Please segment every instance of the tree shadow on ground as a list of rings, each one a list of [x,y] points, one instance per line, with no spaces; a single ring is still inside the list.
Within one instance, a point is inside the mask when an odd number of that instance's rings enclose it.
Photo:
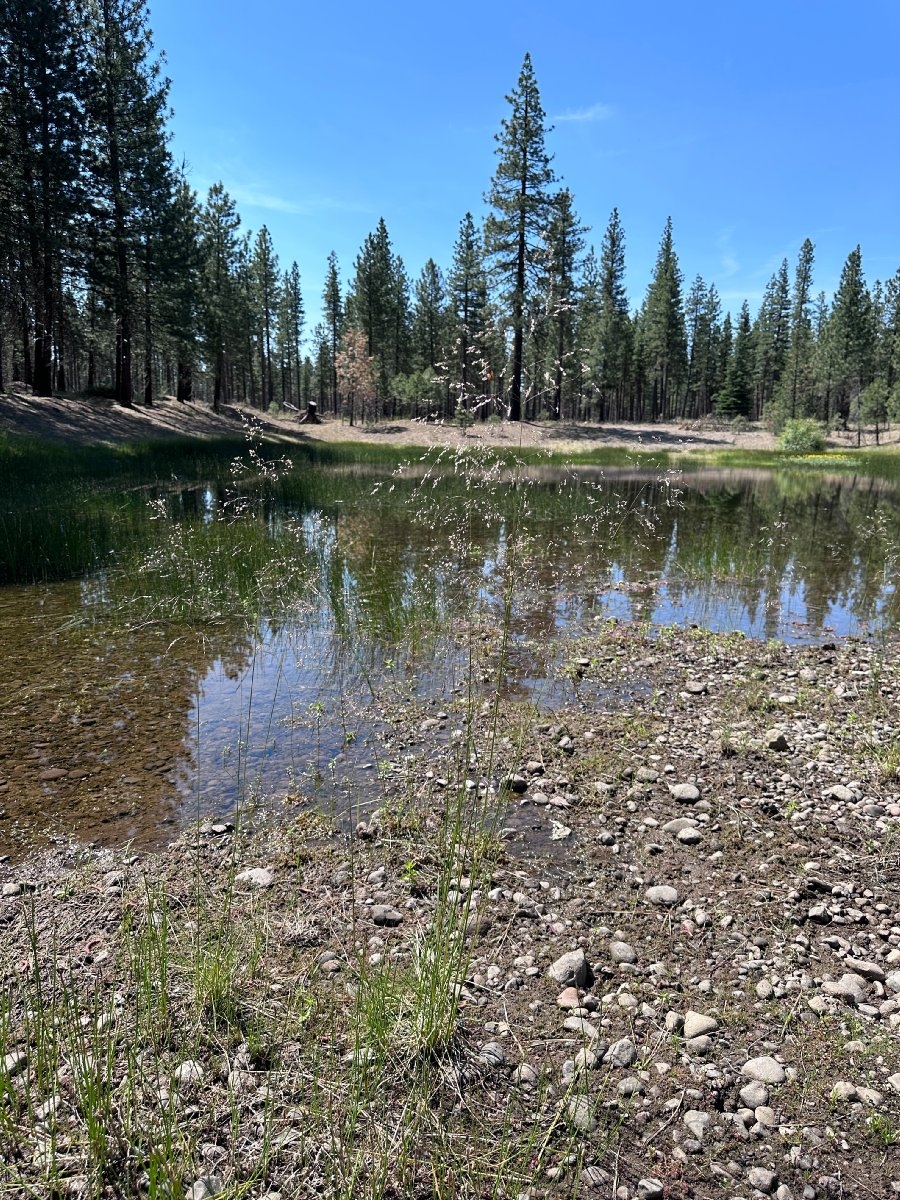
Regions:
[[[724,440],[721,432],[708,432],[667,427],[654,428],[643,425],[632,426],[628,424],[591,426],[568,424],[547,428],[545,435],[548,440],[562,440],[576,442],[588,445],[613,443],[666,449],[693,446],[700,448],[707,446],[721,447],[735,442],[732,436]]]

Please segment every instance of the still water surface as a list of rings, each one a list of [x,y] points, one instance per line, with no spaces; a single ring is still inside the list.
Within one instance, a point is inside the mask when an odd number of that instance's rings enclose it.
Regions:
[[[250,620],[225,613],[198,627],[156,618],[133,601],[108,603],[117,559],[135,564],[134,547],[110,555],[97,573],[51,585],[0,588],[0,654],[4,669],[0,755],[0,854],[18,854],[47,836],[106,841],[164,841],[183,821],[227,814],[250,798],[292,804],[312,797],[338,808],[371,802],[377,791],[377,733],[383,705],[430,698],[448,707],[466,679],[466,631],[509,621],[514,640],[503,690],[549,707],[572,694],[552,644],[610,619],[740,630],[754,637],[801,641],[852,634],[876,637],[897,627],[900,613],[896,584],[900,543],[900,493],[895,486],[865,478],[711,471],[668,479],[640,471],[534,472],[529,480],[406,478],[345,470],[307,474],[300,502],[292,492],[253,504],[241,520],[261,524],[280,554],[289,529],[289,552],[310,557],[312,585],[290,605]],[[182,553],[196,530],[222,519],[227,498],[220,489],[203,487],[151,496],[163,517],[142,532],[146,560],[175,537]],[[597,705],[624,700],[597,692]]]

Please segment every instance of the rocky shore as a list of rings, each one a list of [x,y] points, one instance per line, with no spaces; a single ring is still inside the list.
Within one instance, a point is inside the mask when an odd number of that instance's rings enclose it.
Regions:
[[[430,706],[384,702],[384,735],[375,755],[383,786],[379,810],[345,831],[308,806],[286,818],[200,825],[158,854],[63,846],[0,870],[0,1192],[25,1195],[296,1196],[598,1196],[619,1200],[771,1196],[784,1200],[900,1195],[900,659],[896,646],[853,641],[797,648],[693,631],[655,631],[611,624],[566,649],[572,701],[557,711],[462,692]],[[496,646],[480,644],[486,667]]]

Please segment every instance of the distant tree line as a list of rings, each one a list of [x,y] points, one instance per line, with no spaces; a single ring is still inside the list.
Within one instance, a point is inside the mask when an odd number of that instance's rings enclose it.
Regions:
[[[17,381],[40,394],[103,394],[126,406],[162,396],[302,409],[315,400],[321,411],[360,421],[389,416],[479,419],[500,411],[513,418],[615,421],[695,420],[710,415],[774,420],[813,416],[826,423],[882,423],[900,417],[900,270],[884,283],[866,284],[859,246],[849,253],[834,297],[813,293],[814,246],[805,240],[792,272],[785,259],[769,281],[755,317],[746,301],[734,322],[713,285],[697,276],[686,288],[668,220],[643,301],[632,310],[625,287],[625,232],[614,208],[597,251],[589,246],[570,191],[558,185],[545,144],[546,122],[530,57],[526,56],[496,144],[496,171],[485,196],[489,214],[481,225],[466,212],[446,269],[430,259],[412,280],[381,219],[365,240],[344,281],[335,254],[329,255],[320,321],[305,339],[305,312],[298,265],[283,270],[268,230],[245,231],[234,202],[218,183],[200,200],[169,152],[168,82],[152,45],[144,0],[0,0],[0,388]]]

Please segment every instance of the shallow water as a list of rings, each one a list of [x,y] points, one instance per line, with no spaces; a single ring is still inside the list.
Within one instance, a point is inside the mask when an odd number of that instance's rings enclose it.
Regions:
[[[755,637],[807,641],[850,634],[880,636],[898,625],[897,566],[900,549],[900,497],[896,488],[869,480],[717,471],[666,480],[647,472],[537,471],[526,481],[495,473],[453,481],[418,470],[407,480],[366,470],[308,473],[302,484],[250,507],[243,520],[259,524],[279,554],[306,554],[319,572],[310,591],[282,611],[250,622],[236,613],[193,628],[148,614],[133,600],[107,604],[117,560],[136,562],[173,537],[189,552],[193,531],[222,519],[228,500],[223,487],[202,487],[163,493],[164,520],[129,520],[98,572],[57,584],[0,588],[0,659],[4,668],[0,737],[0,854],[19,854],[42,838],[75,836],[83,840],[158,842],[183,822],[232,813],[237,804],[316,802],[344,811],[374,802],[382,703],[451,702],[467,684],[467,638],[508,621],[513,640],[500,688],[548,707],[572,698],[572,684],[548,650],[555,636],[618,620],[742,630]],[[637,679],[633,693],[593,695],[594,705],[630,704],[641,689]]]

